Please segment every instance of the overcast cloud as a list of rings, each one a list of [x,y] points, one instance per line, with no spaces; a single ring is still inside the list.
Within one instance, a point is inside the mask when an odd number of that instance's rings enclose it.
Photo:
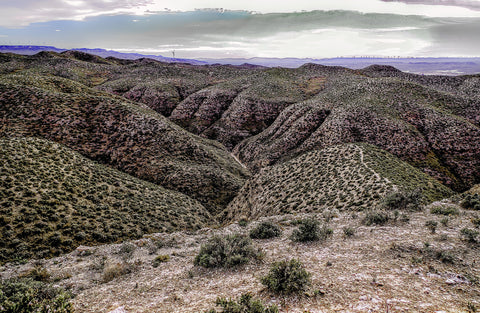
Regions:
[[[430,5],[458,7],[463,7],[471,10],[480,11],[480,1],[470,0],[383,0],[381,1],[388,2],[402,2],[408,4],[419,4]]]
[[[123,51],[160,54],[170,56],[175,49],[177,57],[187,58],[224,57],[303,57],[319,58],[324,57],[369,55],[382,56],[479,56],[480,44],[478,37],[480,26],[480,11],[476,10],[479,1],[440,1],[451,6],[440,5],[439,1],[422,1],[422,5],[410,4],[410,0],[395,1],[367,0],[343,1],[320,0],[316,1],[222,1],[204,0],[192,1],[182,0],[161,2],[165,7],[160,7],[160,1],[104,0],[14,0],[0,3],[0,44],[52,45],[61,48],[103,48]],[[196,7],[211,7],[215,5],[224,9],[212,10],[192,10]],[[242,7],[246,10],[230,11],[224,8],[237,9]],[[180,10],[167,12],[166,8]],[[275,10],[282,13],[267,13]]]

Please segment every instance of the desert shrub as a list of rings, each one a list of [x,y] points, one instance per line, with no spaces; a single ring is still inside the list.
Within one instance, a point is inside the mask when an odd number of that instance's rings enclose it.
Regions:
[[[231,299],[221,298],[217,298],[216,302],[217,306],[223,307],[221,313],[278,313],[279,311],[276,305],[266,307],[260,300],[253,299],[253,297],[250,293],[246,293],[241,296],[237,301]],[[216,313],[219,311],[212,309],[205,313]]]
[[[50,274],[44,267],[40,266],[35,266],[35,267],[26,273],[22,275],[21,276],[21,277],[30,278],[36,281],[47,282],[49,281],[51,276]]]
[[[475,230],[467,228],[463,228],[460,232],[463,239],[468,241],[471,242],[477,242],[477,238],[479,234],[479,232]]]
[[[461,206],[466,209],[480,210],[480,195],[478,194],[467,194],[464,199],[461,203]]]
[[[129,264],[128,264],[124,262],[116,262],[112,263],[107,263],[104,267],[102,275],[102,281],[105,283],[110,281],[116,278],[131,272],[131,268],[130,268]]]
[[[351,237],[355,235],[355,229],[351,227],[344,227],[343,229],[343,233],[345,237]]]
[[[480,217],[472,217],[470,221],[471,221],[473,225],[477,228],[480,227]]]
[[[268,222],[263,222],[259,224],[254,228],[250,231],[250,237],[254,239],[266,239],[280,236],[282,232],[279,226],[267,221]]]
[[[425,226],[430,230],[432,234],[436,232],[436,227],[437,229],[438,222],[433,220],[429,220],[425,222]]]
[[[299,227],[292,232],[291,238],[293,241],[302,242],[315,241],[320,240],[324,240],[333,233],[333,230],[324,225],[320,228],[319,221],[311,218],[308,218],[303,220],[299,221]]]
[[[246,227],[248,224],[248,220],[245,218],[243,218],[238,221],[238,225],[242,227]]]
[[[390,220],[390,216],[386,211],[380,210],[369,210],[371,211],[367,211],[365,216],[363,220],[362,221],[365,225],[369,226],[374,225],[383,225],[389,221]]]
[[[297,293],[305,290],[311,282],[311,274],[305,270],[302,263],[295,259],[291,259],[289,262],[285,260],[273,263],[268,274],[261,278],[261,282],[271,291],[278,293],[284,293],[286,294]]]
[[[162,263],[168,262],[170,260],[170,256],[168,255],[158,255],[153,261],[152,263],[153,267],[157,267]]]
[[[74,312],[73,306],[70,302],[72,295],[59,288],[55,288],[48,284],[28,279],[23,278],[21,279],[16,279],[2,280],[0,283],[0,312],[23,313],[70,313]]]
[[[117,253],[124,259],[130,259],[137,248],[136,245],[130,242],[124,242],[120,247]]]
[[[258,259],[261,255],[260,251],[253,247],[251,239],[246,236],[238,234],[222,236],[214,236],[205,244],[201,246],[199,254],[194,258],[194,264],[208,268],[219,267],[231,267],[247,263],[251,258]]]
[[[450,206],[435,206],[430,209],[430,213],[432,214],[449,216],[450,215],[457,215],[459,214],[458,210],[454,207]]]
[[[422,195],[420,189],[416,189],[412,191],[399,191],[391,193],[386,196],[382,199],[381,206],[388,210],[408,210],[415,211],[419,210],[421,202]]]

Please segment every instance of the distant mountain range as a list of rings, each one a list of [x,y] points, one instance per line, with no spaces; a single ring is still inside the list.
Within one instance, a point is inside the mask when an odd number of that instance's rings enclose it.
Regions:
[[[458,58],[454,57],[432,58],[408,58],[356,57],[324,58],[324,59],[300,58],[230,58],[216,59],[212,58],[192,59],[171,58],[158,55],[147,55],[136,53],[123,53],[112,50],[79,48],[70,50],[79,51],[99,56],[104,58],[111,57],[134,60],[144,58],[148,58],[163,62],[173,63],[174,62],[187,63],[196,65],[217,64],[246,65],[247,64],[269,67],[279,67],[296,68],[305,64],[310,63],[332,66],[340,66],[355,69],[360,69],[374,64],[381,65],[388,65],[393,66],[402,71],[418,74],[435,75],[464,75],[480,73],[480,57],[476,58]],[[67,49],[62,49],[50,46],[8,45],[0,46],[0,52],[7,53],[13,53],[27,55],[32,55],[42,51],[51,51],[59,53],[67,51]]]
[[[148,58],[163,62],[183,62],[196,65],[208,64],[207,62],[190,59],[171,58],[158,55],[146,55],[135,53],[124,53],[111,50],[101,49],[97,48],[97,49],[80,48],[78,49],[62,49],[51,46],[40,46],[18,45],[2,45],[0,48],[0,52],[7,53],[13,53],[25,55],[33,55],[40,52],[45,51],[50,51],[60,53],[70,50],[83,52],[99,56],[104,58],[109,57],[113,57],[121,59],[127,59],[134,60],[144,58]]]

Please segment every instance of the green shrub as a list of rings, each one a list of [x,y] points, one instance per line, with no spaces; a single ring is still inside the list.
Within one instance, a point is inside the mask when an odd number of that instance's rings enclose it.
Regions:
[[[437,229],[438,222],[437,222],[433,220],[429,220],[425,222],[425,226],[430,230],[432,234],[436,232],[436,227]]]
[[[237,301],[231,299],[221,298],[217,298],[216,303],[217,305],[222,307],[222,313],[279,313],[278,307],[274,305],[266,307],[264,305],[260,300],[253,299],[253,297],[250,293],[246,293],[241,296]],[[212,309],[206,312],[209,313],[217,313],[216,309]]]
[[[333,233],[333,230],[324,225],[325,226],[319,227],[319,221],[311,218],[308,218],[303,220],[299,221],[299,227],[293,231],[291,238],[293,241],[302,242],[315,241],[320,240],[324,240]]]
[[[254,228],[250,231],[250,237],[254,239],[266,239],[280,236],[282,233],[281,229],[276,225],[271,222],[266,221],[268,222],[263,222],[259,224]]]
[[[73,306],[70,302],[72,295],[59,288],[55,288],[48,284],[42,282],[38,282],[31,279],[16,279],[2,280],[0,283],[0,312],[23,313],[74,313]]]
[[[351,237],[355,235],[355,229],[351,227],[344,227],[343,229],[343,233],[345,237]]]
[[[471,221],[473,225],[477,228],[480,227],[480,217],[472,217],[470,221]]]
[[[477,238],[479,234],[479,232],[475,230],[467,228],[463,228],[460,232],[463,238],[464,239],[470,242],[477,242]]]
[[[461,206],[466,209],[480,210],[480,195],[478,194],[467,194],[464,199],[461,203]]]
[[[120,247],[117,253],[125,260],[130,259],[135,251],[137,247],[136,245],[130,242],[124,242]]]
[[[383,225],[389,221],[390,219],[390,215],[386,212],[382,210],[369,210],[371,211],[367,211],[365,216],[362,222],[366,225],[368,226],[375,225]]]
[[[450,206],[435,206],[430,209],[430,213],[433,214],[449,216],[450,215],[457,215],[459,214],[458,210],[454,207]]]
[[[168,262],[170,260],[170,256],[168,255],[158,255],[153,261],[152,263],[153,267],[157,267],[162,263]]]
[[[231,267],[247,263],[251,258],[258,259],[261,255],[260,251],[253,247],[251,239],[246,236],[238,234],[233,235],[228,235],[223,237],[217,236],[212,237],[207,243],[201,246],[199,254],[194,258],[194,264],[208,268],[219,267]]]
[[[284,293],[286,294],[297,293],[305,290],[311,282],[311,274],[305,270],[301,262],[295,259],[291,259],[290,261],[283,260],[283,261],[273,263],[268,274],[261,278],[261,282],[271,291],[278,293]]]
[[[416,189],[412,191],[400,191],[391,193],[384,197],[382,200],[381,206],[386,209],[391,210],[405,210],[418,211],[420,207],[422,195],[420,189]]]
[[[238,225],[242,227],[246,227],[248,224],[248,220],[244,218],[243,218],[238,221]]]

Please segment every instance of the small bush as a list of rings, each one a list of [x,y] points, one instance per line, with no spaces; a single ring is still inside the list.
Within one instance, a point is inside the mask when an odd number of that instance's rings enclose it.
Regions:
[[[110,281],[116,278],[126,274],[130,272],[131,270],[129,265],[125,263],[122,263],[118,262],[116,263],[112,263],[105,265],[104,269],[103,270],[102,281],[105,283]]]
[[[311,282],[311,274],[306,271],[301,263],[295,259],[291,259],[290,261],[283,260],[283,261],[273,263],[268,274],[261,278],[261,282],[271,291],[278,293],[283,293],[288,294],[301,292],[305,290]]]
[[[309,218],[299,221],[299,227],[293,231],[291,238],[294,241],[299,242],[303,242],[323,240],[327,239],[332,233],[333,235],[333,230],[325,226],[321,227],[318,225],[320,224],[318,220]]]
[[[470,220],[472,223],[476,228],[480,227],[480,217],[472,217]]]
[[[40,266],[35,266],[35,267],[26,273],[20,276],[23,278],[31,278],[36,281],[47,282],[49,281],[51,276],[50,274],[44,267]]]
[[[267,239],[277,237],[281,235],[282,233],[281,229],[276,225],[270,222],[262,222],[250,231],[250,237],[253,239]]]
[[[386,212],[382,210],[372,210],[367,212],[366,213],[364,220],[363,218],[363,223],[368,226],[375,225],[383,225],[389,221],[390,219],[390,215]]]
[[[418,189],[411,191],[400,191],[391,193],[384,197],[381,204],[384,209],[391,210],[405,210],[418,211],[420,208],[422,195],[420,190]]]
[[[436,227],[437,229],[438,222],[437,222],[433,220],[429,220],[425,222],[425,225],[431,232],[433,235],[436,231]]]
[[[16,279],[2,280],[0,283],[0,312],[31,313],[46,312],[53,313],[74,313],[73,306],[70,302],[71,294],[66,292],[62,289],[53,287],[45,283],[22,278],[23,279]]]
[[[162,263],[168,262],[170,260],[170,256],[168,255],[158,255],[153,261],[152,263],[153,267],[157,267]]]
[[[479,232],[475,230],[467,228],[463,228],[460,232],[463,239],[473,243],[477,242],[477,238],[479,234]]]
[[[136,245],[130,242],[124,242],[120,247],[118,251],[118,254],[125,260],[130,259],[137,248]]]
[[[480,210],[480,195],[478,194],[467,194],[464,199],[461,203],[461,206],[466,209],[479,210]]]
[[[217,298],[216,304],[222,307],[222,313],[279,313],[277,306],[274,305],[266,307],[264,305],[260,300],[253,299],[253,297],[250,293],[246,293],[241,296],[237,301],[231,299],[221,298]],[[206,312],[209,313],[217,313],[216,309],[212,309]]]
[[[251,239],[243,235],[236,234],[234,235],[228,235],[223,237],[215,236],[212,238],[205,244],[201,246],[199,254],[194,258],[194,264],[208,268],[219,267],[231,267],[247,263],[251,258],[258,259],[261,255],[260,251],[253,247]]]
[[[248,224],[248,220],[245,218],[243,218],[238,221],[238,225],[242,227],[246,227]]]
[[[450,215],[457,215],[459,214],[458,210],[454,207],[450,206],[435,206],[430,209],[430,213],[432,214],[449,216]]]
[[[343,229],[343,233],[345,237],[351,237],[355,235],[355,229],[351,227],[344,227]]]

